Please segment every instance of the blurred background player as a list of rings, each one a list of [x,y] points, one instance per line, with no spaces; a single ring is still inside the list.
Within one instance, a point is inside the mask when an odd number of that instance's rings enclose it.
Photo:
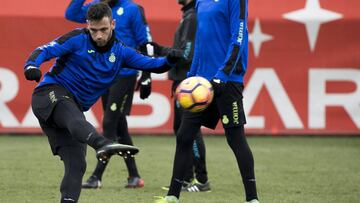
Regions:
[[[155,203],[175,203],[179,202],[179,198],[187,167],[187,160],[192,152],[192,144],[199,130],[202,125],[210,128],[215,129],[220,117],[223,126],[228,144],[235,155],[242,179],[245,191],[246,203],[258,203],[255,177],[254,170],[254,162],[252,153],[245,136],[244,127],[246,120],[243,108],[242,96],[244,77],[247,68],[248,54],[248,33],[247,26],[248,4],[247,0],[197,0],[195,8],[197,16],[197,30],[195,42],[195,50],[191,68],[187,77],[196,76],[201,76],[206,78],[212,82],[215,94],[214,100],[208,108],[201,112],[195,113],[184,111],[182,119],[182,123],[177,134],[177,143],[174,161],[173,170],[170,186],[167,196],[158,198]],[[224,202],[230,201],[224,197]]]
[[[183,6],[181,10],[183,13],[181,21],[175,32],[173,48],[183,51],[183,59],[179,60],[175,67],[168,72],[169,79],[173,81],[172,86],[172,95],[174,95],[176,89],[180,82],[186,78],[186,75],[190,68],[193,56],[196,30],[195,0],[177,0],[178,3]],[[192,159],[187,159],[192,161],[187,170],[184,178],[183,191],[192,192],[202,192],[211,190],[206,168],[206,159],[205,157],[206,151],[201,131],[199,130],[193,144],[193,148]],[[179,104],[174,97],[174,113],[173,128],[175,135],[176,135],[181,124],[181,120],[183,111]],[[155,54],[163,56],[167,54],[170,48],[161,46],[153,42]],[[170,187],[163,187],[164,190],[168,190]]]
[[[89,110],[98,99],[114,82],[120,75],[121,70],[123,66],[141,70],[151,71],[161,73],[170,69],[172,64],[176,63],[180,55],[173,51],[165,58],[153,58],[145,56],[131,48],[127,47],[116,38],[113,30],[115,26],[111,9],[107,4],[99,3],[89,7],[87,14],[87,28],[76,29],[64,35],[45,45],[39,47],[32,52],[24,66],[24,75],[27,80],[39,82],[42,74],[39,68],[46,61],[56,58],[54,65],[35,89],[32,96],[32,111],[37,118],[43,131],[47,136],[53,155],[59,155],[64,164],[64,175],[60,186],[61,198],[61,203],[78,202],[81,190],[81,182],[86,169],[86,146],[88,145],[95,149],[99,160],[106,161],[113,155],[119,153],[133,155],[139,150],[133,146],[114,143],[110,140],[99,134],[91,124],[87,122],[83,112]]]
[[[103,122],[103,135],[110,139],[124,144],[133,145],[132,139],[129,134],[127,120],[126,116],[130,114],[137,75],[138,71],[124,68],[121,72],[121,76],[115,84],[111,87],[107,93],[102,96],[102,101],[104,113]],[[129,47],[136,48],[146,55],[146,44],[152,41],[148,26],[145,17],[143,8],[135,3],[131,0],[99,0],[108,4],[112,10],[114,19],[116,23],[115,28],[116,37]],[[96,0],[84,6],[85,0],[72,0],[66,11],[65,16],[68,20],[80,23],[86,23],[86,12],[89,6],[100,1]],[[124,159],[128,172],[126,188],[138,188],[144,186],[144,181],[140,177],[134,157],[129,157]],[[108,163],[98,162],[95,169],[92,174],[84,184],[83,182],[83,188],[100,188],[102,177]],[[143,72],[137,84],[136,89],[140,89],[140,99],[147,99],[151,92],[151,77],[149,72]]]

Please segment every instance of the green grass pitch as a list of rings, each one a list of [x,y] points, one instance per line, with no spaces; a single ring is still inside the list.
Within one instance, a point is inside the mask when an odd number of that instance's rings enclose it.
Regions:
[[[318,137],[266,137],[259,136],[247,138],[252,148],[255,160],[255,170],[259,196],[262,203],[351,203],[360,202],[360,138]],[[63,166],[58,157],[52,156],[45,136],[4,136],[0,137],[0,203],[54,203],[59,202],[59,185],[63,171]],[[153,196],[167,194],[160,188],[169,184],[175,145],[175,140],[173,136],[133,136],[134,143],[141,150],[136,159],[139,171],[145,182],[145,187],[141,189],[123,189],[127,176],[127,172],[123,161],[119,156],[113,157],[103,177],[103,188],[99,190],[83,190],[79,202],[86,203],[112,203],[116,202],[129,203],[149,203],[153,202]],[[181,193],[181,203],[239,203],[244,202],[244,193],[235,159],[223,136],[206,136],[205,140],[207,151],[207,166],[212,189],[211,193]],[[89,147],[87,158],[88,162],[87,169],[84,179],[87,179],[94,168],[95,162],[95,152]]]

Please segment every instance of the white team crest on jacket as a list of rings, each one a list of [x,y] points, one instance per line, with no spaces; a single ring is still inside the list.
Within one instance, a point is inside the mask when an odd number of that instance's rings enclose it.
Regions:
[[[109,56],[109,60],[112,64],[113,63],[116,61],[116,57],[115,57],[114,53],[110,53],[112,54]]]
[[[123,7],[120,7],[117,11],[117,15],[121,16],[124,12],[124,11]]]
[[[117,109],[117,104],[116,103],[112,103],[111,107],[110,105],[110,110],[112,111],[116,111]]]

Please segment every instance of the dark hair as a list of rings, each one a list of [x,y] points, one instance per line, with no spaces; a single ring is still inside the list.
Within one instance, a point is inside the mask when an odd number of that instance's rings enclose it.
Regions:
[[[111,8],[115,6],[118,2],[118,0],[101,0],[101,2],[107,3]]]
[[[98,21],[104,18],[105,17],[109,17],[110,20],[112,20],[112,11],[108,4],[104,3],[96,3],[92,5],[88,8],[87,15],[87,20],[94,21]]]

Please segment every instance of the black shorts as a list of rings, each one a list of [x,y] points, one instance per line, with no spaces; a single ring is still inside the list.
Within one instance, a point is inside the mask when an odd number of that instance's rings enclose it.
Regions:
[[[82,143],[78,141],[70,135],[70,134],[66,129],[58,128],[54,127],[51,123],[47,122],[47,123],[40,122],[40,125],[43,131],[46,135],[48,139],[49,144],[51,148],[53,155],[58,155],[58,149],[61,147],[71,147],[80,148],[86,156],[87,145],[86,143]]]
[[[68,104],[69,108],[73,109],[80,114],[82,114],[81,107],[75,102],[71,93],[70,93],[64,88],[58,85],[45,85],[47,86],[42,86],[35,89],[32,96],[32,109],[35,116],[36,116],[43,131],[47,136],[53,154],[57,155],[58,148],[66,146],[71,147],[80,147],[86,154],[86,144],[79,142],[72,137],[67,130],[57,127],[51,116],[56,106],[62,102]]]
[[[34,114],[38,119],[39,121],[43,122],[47,122],[51,115],[56,105],[63,100],[68,100],[74,103],[81,109],[81,108],[75,101],[73,95],[64,88],[58,85],[54,84],[50,85],[47,85],[36,88],[33,93],[32,98],[32,109]]]
[[[132,104],[132,103],[136,81],[137,76],[135,75],[134,75],[126,77],[120,78],[114,83],[106,94],[102,95],[102,98],[103,110],[105,110],[107,106],[107,108],[117,109],[120,108],[120,113],[124,113],[126,115],[130,115]]]
[[[227,82],[221,93],[221,96],[215,97],[213,101],[208,108],[201,112],[196,113],[192,113],[187,111],[184,111],[183,119],[200,119],[201,125],[213,129],[215,129],[220,118],[224,128],[229,128],[244,125],[246,121],[245,115],[243,107],[243,100],[242,102],[243,97],[242,93],[243,89],[243,84],[239,83],[231,82]]]

